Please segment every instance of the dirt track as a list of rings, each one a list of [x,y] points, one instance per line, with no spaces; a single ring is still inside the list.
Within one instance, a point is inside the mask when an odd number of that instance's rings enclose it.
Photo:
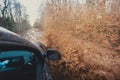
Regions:
[[[30,40],[31,41],[40,41],[38,40],[43,38],[43,33],[38,29],[36,28],[32,28],[30,29],[20,35],[26,39]]]

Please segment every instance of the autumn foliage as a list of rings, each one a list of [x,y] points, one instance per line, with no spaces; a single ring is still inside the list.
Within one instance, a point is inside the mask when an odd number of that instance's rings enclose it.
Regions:
[[[120,4],[119,6],[120,2],[119,0],[49,0],[51,1],[46,1],[46,5],[44,11],[44,17],[43,19],[45,31],[46,46],[52,48],[58,49],[61,53],[63,58],[59,61],[53,62],[51,62],[52,66],[51,65],[53,79],[56,80],[120,80]]]

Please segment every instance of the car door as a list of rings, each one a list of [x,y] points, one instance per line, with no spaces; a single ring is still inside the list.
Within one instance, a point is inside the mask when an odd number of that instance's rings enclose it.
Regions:
[[[0,80],[36,80],[36,73],[37,75],[36,68],[37,64],[36,62],[36,58],[33,52],[22,50],[8,50],[4,51],[0,51]],[[42,70],[41,71],[42,73]]]

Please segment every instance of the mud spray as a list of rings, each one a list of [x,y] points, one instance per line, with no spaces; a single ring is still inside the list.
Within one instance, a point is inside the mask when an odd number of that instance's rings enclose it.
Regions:
[[[51,68],[52,72],[53,80],[120,80],[120,13],[115,11],[116,8],[111,9],[111,12],[107,13],[106,13],[103,2],[97,4],[101,4],[95,7],[93,4],[91,9],[91,5],[90,3],[82,5],[77,5],[77,2],[75,8],[69,0],[64,3],[66,5],[62,5],[59,0],[56,0],[50,3],[48,2],[46,7],[44,16],[45,38],[44,40],[48,48],[52,48],[56,49],[60,51],[62,55],[62,59],[60,61],[52,62],[51,63]],[[100,6],[102,5],[103,7]]]

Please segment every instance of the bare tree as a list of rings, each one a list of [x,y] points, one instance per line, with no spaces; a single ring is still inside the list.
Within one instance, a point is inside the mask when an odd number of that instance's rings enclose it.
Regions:
[[[20,2],[17,1],[19,0],[13,0],[15,1],[11,0],[1,0],[2,5],[1,3],[0,8],[1,12],[0,17],[0,26],[2,26],[13,31],[17,32],[21,32],[26,30],[30,25],[28,19],[28,14],[27,16],[25,8],[23,5],[22,6]]]

